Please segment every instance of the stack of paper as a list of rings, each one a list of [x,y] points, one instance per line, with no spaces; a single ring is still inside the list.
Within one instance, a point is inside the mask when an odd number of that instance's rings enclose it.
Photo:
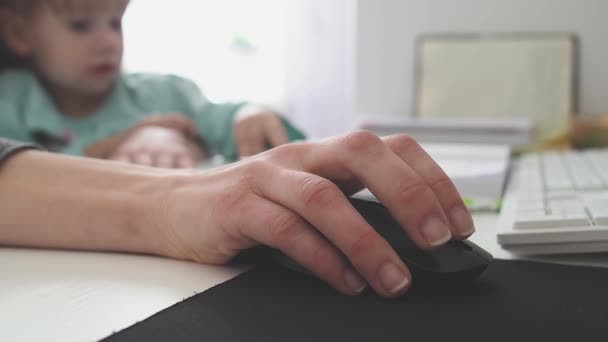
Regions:
[[[447,144],[437,143],[427,143],[421,145],[452,180],[468,207],[473,210],[495,210],[500,208],[503,191],[508,172],[510,157],[510,148],[506,145]],[[366,189],[360,192],[355,196],[370,199],[375,199],[374,195]]]
[[[530,119],[522,118],[425,118],[366,114],[357,119],[353,128],[368,130],[380,136],[404,133],[409,135],[420,142],[478,144],[492,144],[507,145],[513,147],[522,147],[531,144],[534,126]]]

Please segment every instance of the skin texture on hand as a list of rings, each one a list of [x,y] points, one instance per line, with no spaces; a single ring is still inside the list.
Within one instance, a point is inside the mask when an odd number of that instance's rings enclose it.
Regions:
[[[356,295],[369,284],[378,293],[387,297],[397,296],[405,292],[411,283],[411,274],[393,250],[367,223],[348,202],[347,196],[366,186],[381,200],[418,246],[424,249],[434,248],[452,238],[463,239],[474,232],[473,221],[451,181],[418,144],[407,136],[393,136],[382,140],[367,131],[355,133],[321,142],[285,145],[201,176],[199,181],[193,183],[187,176],[175,180],[160,209],[153,212],[161,214],[154,222],[164,222],[158,229],[166,232],[168,244],[166,254],[172,257],[222,265],[241,251],[261,243],[281,250],[345,294]]]
[[[32,151],[23,152],[11,158],[0,170],[0,245],[25,246],[147,253],[211,264],[225,264],[243,250],[259,244],[264,244],[281,250],[344,294],[357,295],[368,285],[383,297],[394,297],[403,294],[413,282],[410,272],[386,241],[374,231],[351,205],[346,197],[366,186],[382,202],[420,248],[434,248],[451,238],[462,239],[474,233],[473,221],[453,184],[439,167],[414,140],[402,134],[381,139],[368,132],[359,131],[319,142],[284,145],[231,165],[210,171],[164,169]],[[41,209],[31,216],[31,208]]]

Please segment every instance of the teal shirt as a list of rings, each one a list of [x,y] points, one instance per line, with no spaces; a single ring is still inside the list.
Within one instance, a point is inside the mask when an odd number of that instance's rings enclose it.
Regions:
[[[158,114],[183,113],[192,119],[211,154],[220,154],[229,160],[236,160],[237,152],[233,137],[232,126],[235,114],[245,103],[226,103],[218,104],[210,102],[193,82],[177,76],[148,74],[124,74],[119,77],[110,96],[104,105],[95,113],[87,117],[75,119],[62,115],[35,76],[30,72],[22,70],[10,70],[0,73],[0,136],[16,140],[39,143],[34,137],[36,132],[56,137],[70,137],[68,144],[58,152],[82,156],[86,147],[102,139],[124,131],[134,126],[148,115]],[[303,139],[304,135],[282,117],[290,141]]]

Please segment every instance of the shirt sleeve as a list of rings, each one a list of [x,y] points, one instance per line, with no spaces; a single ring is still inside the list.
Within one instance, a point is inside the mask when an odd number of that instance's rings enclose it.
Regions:
[[[19,142],[7,139],[0,138],[0,166],[7,160],[12,156],[22,151],[30,149],[38,149],[38,147],[32,144],[24,143]]]
[[[33,142],[25,125],[21,117],[20,118],[21,111],[12,99],[12,97],[17,97],[17,95],[12,94],[8,94],[5,85],[5,83],[0,80],[0,137],[12,139],[16,141]],[[2,89],[3,86],[6,89]]]

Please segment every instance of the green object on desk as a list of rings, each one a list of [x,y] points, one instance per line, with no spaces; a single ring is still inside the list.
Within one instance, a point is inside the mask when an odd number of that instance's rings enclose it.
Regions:
[[[500,211],[503,203],[502,198],[495,201],[487,199],[476,199],[469,197],[463,197],[462,199],[465,205],[469,210],[474,211]]]

